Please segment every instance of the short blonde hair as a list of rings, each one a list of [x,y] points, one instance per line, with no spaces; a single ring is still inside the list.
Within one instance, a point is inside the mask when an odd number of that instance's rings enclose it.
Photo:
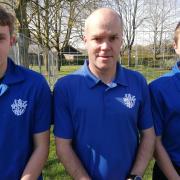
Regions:
[[[8,26],[9,28],[10,35],[12,35],[14,31],[15,18],[12,14],[8,12],[1,6],[0,7],[0,25],[3,26]]]
[[[180,22],[179,22],[176,27],[175,29],[174,36],[174,42],[177,44],[180,32]]]

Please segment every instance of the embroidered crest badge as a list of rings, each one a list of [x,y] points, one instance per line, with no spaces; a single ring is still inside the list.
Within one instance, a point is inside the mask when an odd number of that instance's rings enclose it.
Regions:
[[[12,108],[12,110],[16,116],[20,116],[21,115],[25,112],[27,105],[27,101],[24,101],[20,99],[17,100],[16,98],[11,106]]]
[[[129,108],[133,108],[135,105],[136,99],[137,98],[129,93],[127,94],[125,94],[123,98],[120,99],[120,100],[125,106]]]

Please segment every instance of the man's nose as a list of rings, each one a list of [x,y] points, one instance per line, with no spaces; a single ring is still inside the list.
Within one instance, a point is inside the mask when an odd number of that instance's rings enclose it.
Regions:
[[[106,41],[103,41],[101,45],[101,49],[104,50],[106,50],[110,48],[110,43],[107,39]]]

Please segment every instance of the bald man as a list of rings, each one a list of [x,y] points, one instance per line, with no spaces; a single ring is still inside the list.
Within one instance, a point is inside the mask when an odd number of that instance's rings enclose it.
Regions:
[[[120,51],[122,45],[123,27],[121,16],[117,14],[114,10],[107,8],[102,8],[93,12],[86,20],[85,25],[84,41],[88,54],[88,59],[79,70],[58,80],[54,89],[54,132],[56,139],[57,154],[60,160],[64,165],[69,174],[76,180],[109,180],[142,179],[146,167],[152,156],[155,138],[154,133],[150,104],[148,88],[145,79],[138,73],[124,68],[118,63]]]

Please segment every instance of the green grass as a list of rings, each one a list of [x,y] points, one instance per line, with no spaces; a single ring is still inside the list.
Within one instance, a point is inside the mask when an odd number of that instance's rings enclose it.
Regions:
[[[163,74],[167,72],[168,70],[163,69],[159,68],[146,67],[142,66],[136,66],[138,67],[134,67],[131,69],[138,71],[143,74],[145,78],[146,78],[148,83],[155,79],[159,77]]]
[[[60,179],[65,180],[70,180],[72,179],[67,173],[62,165],[57,158],[56,155],[55,145],[54,138],[52,131],[53,127],[52,126],[51,133],[50,142],[50,146],[49,157],[47,162],[44,168],[43,172],[43,176],[45,180],[56,180]]]
[[[55,148],[53,133],[51,131],[50,150],[49,157],[47,162],[43,171],[43,175],[45,180],[56,180],[60,179],[65,180],[70,180],[71,178],[67,173],[61,163],[57,160]],[[138,71],[142,73],[146,78],[148,82],[149,82],[158,77],[167,71],[167,70],[151,68],[147,67],[140,66],[133,68],[133,69]],[[74,71],[80,67],[81,66],[63,66],[62,65],[61,70],[58,74],[58,77],[61,77],[68,74],[73,71]],[[149,164],[143,179],[146,180],[151,180],[152,170],[153,165],[154,161],[152,160]],[[38,68],[35,69],[38,70]]]

